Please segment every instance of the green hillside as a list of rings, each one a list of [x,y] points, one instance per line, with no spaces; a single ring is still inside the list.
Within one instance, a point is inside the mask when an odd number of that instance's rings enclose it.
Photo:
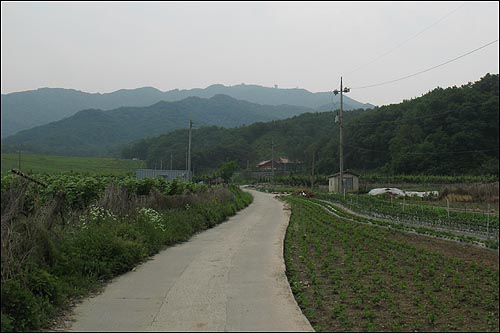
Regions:
[[[439,174],[443,175],[466,174],[498,174],[499,152],[499,81],[498,74],[488,75],[477,82],[447,89],[437,88],[422,97],[396,104],[368,110],[358,110],[345,113],[345,168],[361,171],[377,171],[389,174]],[[237,160],[241,167],[252,166],[263,160],[271,158],[271,141],[275,143],[275,157],[283,156],[303,162],[308,171],[315,150],[316,172],[328,175],[339,170],[339,141],[338,124],[334,124],[334,114],[330,112],[305,114],[289,119],[255,124],[237,129],[225,129],[213,127],[197,129],[193,134],[193,167],[198,173],[209,171],[226,161]],[[122,157],[136,157],[147,160],[149,165],[169,159],[171,151],[180,156],[185,152],[187,133],[181,130],[154,138],[141,140],[122,151]]]
[[[135,174],[135,170],[146,166],[143,161],[112,158],[72,157],[41,155],[21,153],[21,170],[26,172],[41,173],[57,173],[68,172],[89,173],[101,175],[107,174],[116,175]],[[1,173],[10,171],[12,169],[19,169],[19,153],[13,153],[7,154],[1,153]]]
[[[72,89],[48,88],[5,94],[1,94],[1,132],[2,138],[12,135],[20,131],[28,129],[72,116],[79,111],[89,109],[111,110],[121,107],[146,107],[162,101],[178,101],[191,97],[210,98],[219,94],[227,95],[236,99],[245,100],[253,103],[271,105],[292,105],[316,109],[321,106],[323,111],[326,103],[327,110],[331,110],[332,97],[330,92],[323,92],[313,93],[303,89],[288,89],[272,88],[255,85],[245,85],[227,86],[216,84],[203,89],[173,90],[163,92],[152,87],[146,87],[134,89],[123,89],[109,93],[88,93]],[[372,104],[364,104],[345,96],[346,109],[355,108],[373,108]],[[338,96],[332,101],[338,103]]]
[[[256,104],[236,99],[223,95],[217,95],[209,99],[192,97],[176,102],[160,102],[148,107],[125,107],[109,111],[95,110],[83,110],[72,116],[59,121],[20,132],[2,140],[2,152],[11,152],[20,150],[36,153],[75,156],[117,156],[119,147],[141,138],[156,136],[176,129],[188,127],[190,118],[196,126],[209,125],[214,125],[226,127],[233,127],[256,122],[286,118],[312,110],[307,108],[288,105],[273,106]]]

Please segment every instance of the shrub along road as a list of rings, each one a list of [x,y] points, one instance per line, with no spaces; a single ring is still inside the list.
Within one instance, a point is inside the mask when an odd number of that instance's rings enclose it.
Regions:
[[[283,203],[264,193],[251,191],[254,197],[252,204],[225,223],[197,235],[187,242],[167,249],[136,269],[112,281],[100,295],[85,300],[75,308],[74,321],[70,330],[75,331],[277,331],[312,331],[312,327],[302,314],[292,294],[286,277],[283,256],[283,240],[290,216],[283,208]]]

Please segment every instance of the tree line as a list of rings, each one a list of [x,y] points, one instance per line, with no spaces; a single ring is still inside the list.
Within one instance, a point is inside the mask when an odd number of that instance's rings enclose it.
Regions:
[[[396,104],[384,106],[369,110],[358,109],[344,113],[345,129],[344,144],[345,168],[360,172],[378,172],[386,174],[416,174],[461,175],[499,174],[499,74],[488,74],[476,82],[444,89],[439,87],[422,96]],[[212,126],[193,130],[192,162],[195,173],[209,173],[228,161],[236,161],[241,169],[254,168],[259,161],[271,159],[273,142],[275,159],[281,156],[300,162],[302,173],[310,173],[314,157],[315,172],[321,174],[332,174],[339,170],[339,129],[334,120],[336,112],[306,113],[289,119],[257,123],[230,129]],[[185,168],[185,156],[188,134],[188,130],[179,130],[161,136],[140,140],[122,149],[122,157],[145,159],[150,167],[162,160],[170,161],[172,151],[178,155],[173,168]]]

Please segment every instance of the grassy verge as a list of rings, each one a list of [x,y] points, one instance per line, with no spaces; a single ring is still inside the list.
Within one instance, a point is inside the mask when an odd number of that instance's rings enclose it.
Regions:
[[[183,195],[165,196],[155,192],[146,197],[131,199],[126,191],[120,192],[115,187],[105,193],[100,201],[84,210],[70,212],[64,219],[51,215],[52,205],[41,207],[28,216],[19,215],[12,219],[8,209],[2,210],[2,248],[1,331],[28,331],[44,329],[50,326],[55,318],[74,298],[84,296],[98,289],[108,280],[127,271],[167,246],[188,240],[192,235],[218,224],[248,205],[252,200],[251,195],[236,188],[211,188]],[[119,203],[125,204],[126,210]]]
[[[319,331],[499,331],[498,253],[492,251],[405,233],[354,222],[328,214],[323,208],[307,199],[287,197],[292,207],[292,214],[285,240],[285,258],[288,279],[297,302],[315,329]]]

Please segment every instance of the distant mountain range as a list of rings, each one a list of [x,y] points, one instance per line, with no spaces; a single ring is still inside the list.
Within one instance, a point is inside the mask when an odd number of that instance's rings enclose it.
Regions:
[[[220,93],[241,100],[264,105],[291,105],[305,107],[322,111],[338,108],[339,102],[339,96],[333,96],[333,107],[332,105],[332,92],[323,92],[313,93],[303,89],[284,89],[242,84],[234,86],[227,86],[216,84],[203,89],[173,90],[163,92],[157,89],[149,87],[128,90],[124,89],[109,93],[88,93],[71,89],[51,88],[44,88],[28,91],[5,94],[1,94],[1,134],[2,138],[12,135],[22,130],[50,123],[73,115],[79,111],[89,109],[110,110],[122,107],[141,107],[150,106],[161,101],[178,101],[190,97],[210,98]],[[361,103],[344,95],[344,110],[373,108],[374,105]]]
[[[83,156],[105,156],[116,155],[120,146],[142,138],[155,136],[169,132],[176,129],[188,128],[190,118],[197,127],[211,125],[226,127],[235,127],[258,122],[266,122],[279,119],[284,119],[315,110],[307,107],[287,105],[262,105],[240,100],[224,95],[216,95],[208,99],[196,97],[191,97],[175,102],[160,102],[147,107],[123,107],[108,111],[93,109],[83,110],[65,119],[19,132],[2,140],[2,152],[13,151],[19,149],[29,152],[64,155]]]

